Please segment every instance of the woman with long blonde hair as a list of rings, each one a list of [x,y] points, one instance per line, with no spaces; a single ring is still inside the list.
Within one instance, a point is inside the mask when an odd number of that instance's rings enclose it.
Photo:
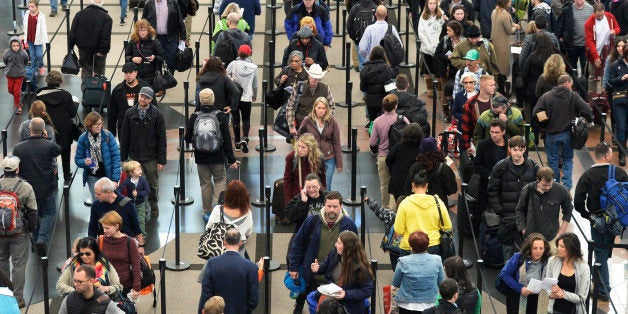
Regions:
[[[298,131],[298,135],[308,133],[314,136],[325,159],[326,171],[326,184],[328,190],[331,190],[333,174],[335,168],[339,172],[343,171],[341,144],[339,127],[337,122],[333,116],[332,111],[326,98],[320,97],[315,100],[311,114],[304,118]]]
[[[563,57],[559,54],[552,54],[546,61],[543,68],[543,73],[539,77],[536,83],[536,87],[535,92],[537,99],[545,93],[549,91],[558,84],[557,82],[559,77],[564,74],[566,74],[566,66]]]
[[[160,42],[156,38],[156,30],[151,26],[150,22],[144,19],[140,19],[136,23],[125,52],[125,58],[126,62],[132,62],[137,65],[138,71],[137,76],[151,85],[153,84],[156,76],[156,71],[160,70],[162,64],[164,59],[164,53]]]
[[[321,187],[327,187],[326,182],[324,157],[320,150],[315,136],[310,133],[303,133],[295,142],[295,146],[294,151],[288,154],[285,159],[284,182],[284,195],[285,205],[289,202],[291,198],[300,193],[303,187],[306,176],[310,173],[315,173],[321,178]],[[298,153],[298,158],[294,156]]]
[[[37,117],[42,118],[45,123],[45,127],[47,135],[47,138],[54,141],[55,139],[54,127],[52,121],[50,117],[46,111],[46,106],[44,102],[40,100],[35,100],[37,101],[33,102],[29,111],[29,119],[25,121],[20,125],[18,133],[18,142],[21,142],[25,140],[30,136],[29,125],[31,119]]]

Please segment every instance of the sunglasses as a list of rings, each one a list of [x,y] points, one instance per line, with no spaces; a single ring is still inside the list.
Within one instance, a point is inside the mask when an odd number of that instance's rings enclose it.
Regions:
[[[80,252],[76,254],[81,257],[84,256],[88,256],[86,257],[92,256],[92,253],[90,252]]]

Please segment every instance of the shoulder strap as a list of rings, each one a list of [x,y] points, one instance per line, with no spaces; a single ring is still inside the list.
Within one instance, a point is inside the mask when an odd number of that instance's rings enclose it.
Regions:
[[[16,192],[19,187],[20,187],[24,180],[20,178],[18,178],[18,180],[15,185],[14,185],[10,191],[15,192]],[[1,190],[1,186],[0,188]]]
[[[220,205],[220,222],[222,223],[226,222],[224,220],[224,214],[223,205]]]
[[[392,24],[389,23],[388,26],[387,33],[392,33]]]
[[[440,205],[438,201],[439,200],[435,194],[434,196],[433,196],[436,203],[439,215],[440,224],[444,229],[444,224],[441,211]],[[440,230],[442,230],[441,228]]]
[[[103,247],[103,241],[104,237],[103,235],[99,235],[98,238],[99,249],[102,251]]]
[[[609,163],[608,178],[607,180],[615,179],[615,166],[610,164]]]
[[[117,204],[117,208],[120,209],[127,205],[131,200],[130,198],[126,197],[125,197]]]

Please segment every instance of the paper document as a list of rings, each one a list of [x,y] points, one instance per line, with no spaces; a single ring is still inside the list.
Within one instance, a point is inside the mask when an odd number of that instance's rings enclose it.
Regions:
[[[514,54],[521,54],[522,48],[523,47],[517,47],[511,46],[511,53]]]
[[[335,296],[339,295],[340,291],[342,291],[342,288],[333,283],[328,284],[319,286],[317,290],[322,294],[328,296]]]
[[[447,56],[448,56],[452,55],[452,51],[448,51],[444,54]]]
[[[543,281],[537,280],[539,279],[532,278],[529,283],[527,287],[530,291],[536,294],[537,294],[542,290],[550,290],[553,285],[557,284],[558,280],[557,278],[544,278]]]

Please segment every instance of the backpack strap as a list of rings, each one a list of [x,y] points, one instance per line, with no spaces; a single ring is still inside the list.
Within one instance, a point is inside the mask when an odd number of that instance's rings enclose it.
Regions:
[[[608,174],[608,178],[607,180],[615,179],[615,166],[610,164],[609,165]]]
[[[98,238],[98,242],[99,248],[102,252],[103,246],[104,237],[103,235],[99,235]]]
[[[120,201],[117,205],[117,209],[121,209],[128,204],[131,200],[131,199],[127,197],[123,197],[122,201],[121,199]]]
[[[442,216],[441,209],[440,205],[438,201],[439,200],[435,194],[434,196],[433,196],[436,203],[438,212],[439,213],[440,227],[441,225],[444,229],[444,224]],[[439,229],[439,231],[444,231],[443,229]]]
[[[392,35],[392,24],[389,23],[388,26],[387,33],[391,33]]]
[[[16,192],[24,181],[23,179],[19,178],[18,179],[18,180],[14,186],[9,190],[12,192]],[[0,189],[2,189],[1,187],[0,185]]]

